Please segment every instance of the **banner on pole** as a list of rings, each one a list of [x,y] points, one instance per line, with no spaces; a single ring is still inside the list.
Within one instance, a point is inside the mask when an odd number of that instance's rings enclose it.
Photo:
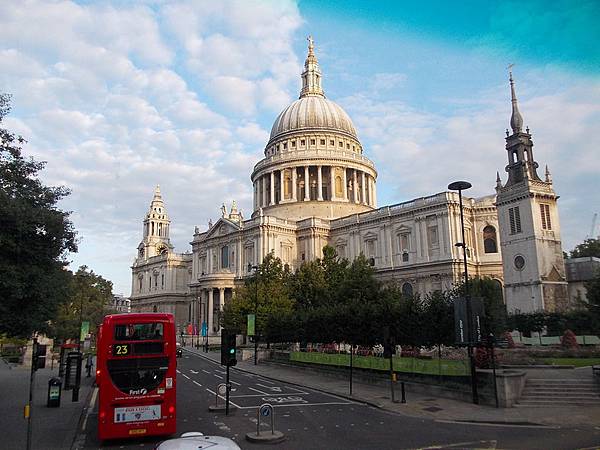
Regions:
[[[470,330],[470,336],[467,335],[468,323],[466,301],[465,297],[460,297],[454,300],[454,313],[456,342],[460,345],[477,344],[482,341],[482,324],[485,313],[483,299],[479,297],[471,297],[471,312],[473,330]]]
[[[90,324],[88,321],[84,321],[81,323],[80,338],[80,342],[83,342],[88,334],[89,334],[89,330]]]
[[[255,334],[255,315],[253,314],[248,314],[247,319],[247,335],[250,336],[254,336]]]
[[[208,334],[208,330],[207,323],[203,321],[201,327],[201,333],[202,337],[206,337]]]

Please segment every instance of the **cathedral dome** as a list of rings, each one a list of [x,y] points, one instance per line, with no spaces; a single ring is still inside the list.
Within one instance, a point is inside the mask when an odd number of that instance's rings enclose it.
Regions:
[[[355,139],[358,139],[355,128],[349,116],[340,106],[321,95],[306,95],[297,100],[283,110],[276,119],[271,130],[270,141],[276,140],[279,136],[292,132],[304,130],[318,130],[335,131],[346,134]]]

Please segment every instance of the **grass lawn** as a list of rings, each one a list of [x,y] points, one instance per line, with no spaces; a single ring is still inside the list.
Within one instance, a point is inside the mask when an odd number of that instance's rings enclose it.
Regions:
[[[466,361],[426,359],[393,356],[393,370],[397,372],[407,372],[427,374],[431,375],[464,376],[469,374],[469,368]],[[350,363],[350,354],[330,354],[315,352],[291,352],[290,356],[290,360],[300,362],[348,367]],[[389,371],[389,359],[380,357],[368,356],[353,356],[353,367],[385,371]]]
[[[595,365],[600,365],[600,358],[541,358],[541,360],[548,364],[555,365],[569,365],[577,367],[583,367]]]

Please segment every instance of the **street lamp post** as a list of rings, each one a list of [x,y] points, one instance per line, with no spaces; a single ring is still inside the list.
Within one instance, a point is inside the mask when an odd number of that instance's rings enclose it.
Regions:
[[[257,365],[258,343],[258,326],[257,328],[258,322],[258,272],[259,266],[254,266],[250,263],[248,263],[248,271],[254,270],[254,273],[256,277],[255,282],[255,309],[254,332],[254,365]]]
[[[462,242],[454,245],[463,248],[464,280],[465,288],[465,297],[467,320],[467,338],[468,354],[470,363],[471,375],[472,399],[474,404],[478,404],[477,378],[476,369],[473,351],[473,343],[472,339],[473,335],[473,326],[471,302],[469,287],[469,282],[467,260],[467,249],[465,237],[464,217],[462,197],[462,191],[472,187],[471,183],[464,181],[456,181],[448,185],[449,190],[458,191],[459,196],[460,218],[461,224]]]

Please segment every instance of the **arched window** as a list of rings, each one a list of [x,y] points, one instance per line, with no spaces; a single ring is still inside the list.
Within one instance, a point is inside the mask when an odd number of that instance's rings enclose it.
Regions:
[[[488,224],[483,230],[484,249],[485,253],[497,253],[497,242],[496,231],[494,227]]]
[[[405,283],[402,285],[401,292],[402,290],[402,295],[407,296],[412,296],[413,294],[413,288],[411,284],[409,283]]]
[[[342,196],[343,192],[343,186],[342,179],[340,176],[336,176],[335,179],[335,192],[337,197]]]

